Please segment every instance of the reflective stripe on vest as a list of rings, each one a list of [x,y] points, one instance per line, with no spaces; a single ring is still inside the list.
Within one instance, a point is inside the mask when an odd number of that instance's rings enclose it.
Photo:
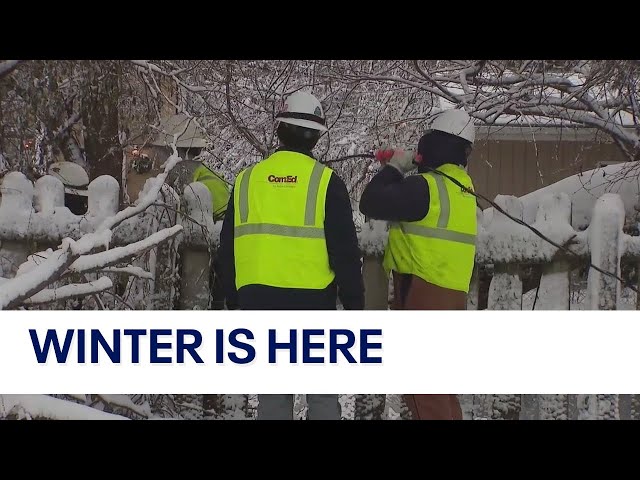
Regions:
[[[306,238],[325,238],[324,229],[322,228],[297,227],[271,224],[262,223],[258,224],[250,224],[238,225],[234,230],[234,236],[239,237],[244,235],[261,234],[279,235],[282,236]]]
[[[408,223],[401,223],[400,227],[403,233],[416,235],[429,238],[435,238],[455,242],[475,245],[476,237],[475,235],[457,232],[414,224]]]
[[[310,157],[296,152],[279,151],[257,164],[244,170],[237,178],[234,193],[234,253],[236,268],[236,288],[251,284],[267,285],[285,288],[323,289],[333,281],[334,274],[329,265],[324,229],[324,213],[327,188],[332,171]]]
[[[429,187],[430,206],[427,215],[421,220],[414,222],[398,222],[391,225],[388,242],[383,263],[386,269],[416,275],[428,282],[445,288],[468,292],[475,259],[475,246],[477,229],[476,204],[475,197],[466,192],[442,175],[434,172],[422,174]],[[465,170],[458,166],[447,164],[437,169],[457,180],[468,188],[473,189],[473,183]]]

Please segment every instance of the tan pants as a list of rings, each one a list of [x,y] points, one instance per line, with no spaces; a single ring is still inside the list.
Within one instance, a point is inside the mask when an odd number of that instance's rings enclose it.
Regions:
[[[399,275],[393,272],[394,287],[395,293],[392,309],[407,310],[459,310],[466,309],[466,297],[463,293],[445,289],[428,283],[417,277],[409,275]],[[444,394],[440,395],[414,394],[404,394],[403,398],[414,420],[462,420],[463,416],[457,396]]]

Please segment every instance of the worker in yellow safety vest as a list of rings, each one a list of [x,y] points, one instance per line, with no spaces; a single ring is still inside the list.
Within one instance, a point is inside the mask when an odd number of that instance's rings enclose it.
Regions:
[[[194,182],[199,182],[205,185],[208,189],[211,195],[213,213],[213,217],[215,221],[223,219],[229,201],[231,188],[228,182],[220,175],[206,166],[203,162],[192,159],[180,161],[169,173],[166,183],[182,193],[188,184]]]
[[[368,184],[362,195],[359,207],[364,216],[390,222],[390,231],[383,262],[386,271],[393,274],[394,296],[393,309],[416,310],[466,310],[466,299],[475,262],[477,223],[477,200],[471,193],[474,184],[467,171],[467,163],[475,138],[475,129],[471,117],[463,110],[454,109],[442,112],[436,116],[426,134],[421,137],[416,151],[395,149],[387,163],[383,152],[379,157],[385,165]],[[462,413],[456,395],[404,395],[405,400],[414,419],[462,419]],[[417,166],[418,174],[404,176]]]
[[[323,108],[316,97],[300,90],[287,98],[283,109],[277,116],[277,131],[280,147],[265,159],[245,169],[237,176],[221,231],[220,259],[227,307],[254,310],[303,310],[336,309],[338,299],[345,309],[364,309],[364,289],[361,271],[362,264],[350,200],[344,183],[337,174],[314,158],[312,152],[323,132],[327,131]],[[258,419],[292,418],[293,395],[259,395]],[[340,407],[337,395],[308,395],[309,419],[340,419]]]
[[[221,221],[224,217],[230,197],[231,186],[222,176],[206,166],[203,162],[196,159],[186,159],[179,162],[170,171],[165,182],[180,193],[191,183],[199,182],[206,186],[210,193],[212,205],[213,218],[214,222]],[[214,252],[210,274],[211,301],[211,308],[219,310],[224,308],[224,292],[220,278],[219,255]]]

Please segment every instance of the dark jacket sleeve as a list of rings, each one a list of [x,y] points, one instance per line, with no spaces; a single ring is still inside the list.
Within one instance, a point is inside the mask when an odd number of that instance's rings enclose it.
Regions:
[[[225,302],[228,309],[238,309],[238,293],[235,284],[234,238],[234,205],[233,200],[234,196],[232,191],[230,196],[221,231],[220,238],[220,243],[218,255],[218,265],[220,269],[220,275],[225,297]]]
[[[429,207],[429,190],[427,181],[420,175],[412,175],[405,177],[392,166],[384,166],[373,178],[365,189],[360,200],[359,209],[362,214],[373,219],[391,221],[416,221],[425,217]]]
[[[344,183],[337,174],[333,173],[330,179],[328,186],[325,207],[325,235],[330,265],[335,274],[339,298],[345,310],[364,310],[364,285],[362,275],[362,266],[360,250],[353,218],[353,213],[347,189]]]

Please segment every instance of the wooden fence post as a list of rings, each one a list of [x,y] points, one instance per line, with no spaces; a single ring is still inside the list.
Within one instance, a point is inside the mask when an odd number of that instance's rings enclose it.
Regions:
[[[389,290],[388,292],[389,278],[382,266],[382,257],[365,254],[363,257],[363,278],[365,290],[365,309],[370,310],[387,310],[389,307],[388,302]]]
[[[363,252],[363,278],[365,290],[365,310],[389,310],[389,277],[384,270],[382,264],[383,242],[381,237],[386,234],[386,222],[370,221],[363,225],[360,239]],[[358,394],[355,399],[354,412],[354,420],[383,420],[386,409],[386,394]]]
[[[204,310],[208,308],[210,295],[210,275],[211,261],[209,241],[209,233],[207,232],[208,218],[213,218],[211,195],[206,186],[198,181],[186,186],[183,195],[183,205],[187,218],[182,219],[181,222],[185,228],[185,236],[189,242],[181,242],[181,256],[182,272],[180,278],[180,296],[179,301],[180,309],[191,310],[195,309]]]
[[[589,229],[589,245],[592,264],[607,272],[621,276],[621,261],[625,212],[624,205],[620,196],[612,193],[605,193],[596,200]],[[617,310],[622,288],[620,281],[591,267],[588,276],[587,297],[589,309],[598,310]],[[619,418],[618,396],[611,394],[597,394],[596,399],[596,417],[606,419]],[[623,401],[624,414],[627,415],[626,406]]]
[[[591,255],[591,263],[603,270],[611,273],[620,276],[620,263],[622,250],[623,230],[625,215],[624,205],[619,195],[610,193],[606,193],[596,200],[589,229],[589,247]],[[612,310],[617,309],[617,302],[621,292],[621,286],[619,281],[590,267],[588,277],[588,300],[590,309],[599,310]]]
[[[0,186],[2,193],[0,200],[0,227],[5,227],[13,222],[20,223],[23,229],[33,213],[34,187],[25,175],[19,172],[10,172],[4,177]],[[18,238],[0,239],[0,276],[8,278],[14,277],[18,268],[27,258],[30,253],[29,248],[28,238]]]
[[[488,310],[522,310],[522,282],[520,276],[518,264],[499,264],[494,265],[494,275],[490,285],[488,304]],[[523,207],[522,202],[518,198],[511,196],[498,195],[494,202],[509,214],[515,218],[522,219],[523,215]],[[506,234],[516,226],[513,221],[499,212],[495,211],[491,222],[488,227],[488,231],[500,231]]]
[[[570,278],[571,268],[569,259],[564,254],[551,262],[544,265],[539,288],[539,296],[535,308],[539,310],[570,310]],[[543,227],[546,223],[551,229],[566,226],[571,226],[571,201],[567,193],[555,193],[542,198],[537,214],[536,227]]]
[[[479,296],[480,280],[479,276],[480,274],[479,267],[477,264],[474,268],[472,275],[469,292],[467,296],[467,310],[479,310]]]
[[[488,305],[488,310],[522,310],[522,281],[520,275],[519,264],[496,263],[494,267],[494,275],[490,283]],[[518,419],[521,409],[521,396],[516,394],[493,396],[489,413],[494,419]],[[504,235],[509,235],[510,231],[515,232],[518,227],[513,221],[498,211],[494,211],[492,220],[486,229],[490,232],[499,232]],[[523,219],[523,204],[518,197],[498,195],[494,202],[510,215],[519,219]]]

